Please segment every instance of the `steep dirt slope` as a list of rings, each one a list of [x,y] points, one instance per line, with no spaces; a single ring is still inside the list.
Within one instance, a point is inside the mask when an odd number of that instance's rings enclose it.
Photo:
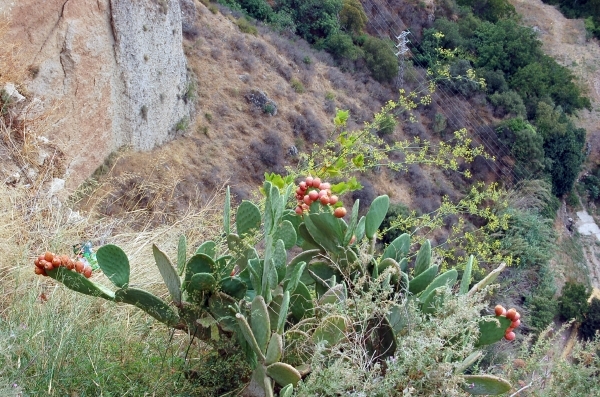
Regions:
[[[539,29],[539,36],[545,52],[555,58],[558,62],[572,70],[579,79],[592,102],[592,111],[582,111],[576,121],[577,125],[588,130],[588,141],[591,146],[590,160],[596,163],[600,162],[600,46],[597,39],[587,39],[583,20],[566,19],[558,9],[539,0],[511,0],[518,13],[522,14],[525,24]]]

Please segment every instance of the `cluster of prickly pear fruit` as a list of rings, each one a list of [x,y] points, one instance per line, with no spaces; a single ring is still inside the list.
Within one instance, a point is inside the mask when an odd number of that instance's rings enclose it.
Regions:
[[[321,182],[320,178],[308,176],[305,180],[300,182],[298,187],[296,190],[296,197],[298,201],[298,204],[295,211],[298,215],[301,215],[309,210],[310,205],[314,202],[320,202],[323,206],[334,205],[338,202],[338,197],[332,194],[330,183],[325,182]],[[343,218],[346,214],[347,210],[343,207],[338,207],[334,209],[334,215],[338,218]]]
[[[516,336],[513,330],[520,325],[520,319],[521,315],[513,308],[506,310],[502,305],[497,305],[495,308],[495,313],[497,316],[501,316],[505,317],[511,321],[510,326],[506,330],[504,336],[506,340],[510,341],[514,340]]]
[[[53,253],[48,251],[41,255],[34,261],[35,267],[35,274],[40,275],[47,276],[46,271],[50,271],[63,266],[69,270],[74,270],[79,273],[84,275],[86,278],[90,278],[92,274],[92,268],[81,261],[73,261],[68,255],[56,255]]]

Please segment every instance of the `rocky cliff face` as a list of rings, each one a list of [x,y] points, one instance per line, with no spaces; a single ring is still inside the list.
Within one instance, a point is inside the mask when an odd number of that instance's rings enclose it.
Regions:
[[[31,0],[5,3],[0,10],[9,14],[10,22],[6,39],[18,44],[18,55],[29,70],[30,80],[25,83],[31,96],[41,99],[45,111],[54,114],[56,121],[43,133],[65,154],[67,186],[74,187],[91,174],[113,150],[124,145],[129,145],[138,150],[149,150],[169,140],[191,116],[192,105],[187,96],[189,88],[185,56],[182,47],[182,13],[178,0]]]

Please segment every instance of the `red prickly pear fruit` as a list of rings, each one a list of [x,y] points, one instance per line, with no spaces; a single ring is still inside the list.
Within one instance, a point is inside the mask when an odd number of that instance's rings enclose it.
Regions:
[[[313,181],[313,177],[309,176],[308,176],[305,181],[306,186],[308,187],[312,186]]]
[[[301,215],[302,215],[304,211],[303,210],[301,206],[297,206],[295,210],[296,214]]]
[[[320,196],[320,200],[319,198],[321,204],[324,205],[328,205],[330,203],[330,199],[326,195],[321,197]]]
[[[506,318],[511,319],[509,320],[514,321],[514,317],[517,312],[516,309],[512,308],[508,310],[506,314]]]
[[[311,200],[309,195],[305,195],[303,199],[304,204],[309,205],[312,203],[312,200]]]
[[[511,326],[513,328],[517,328],[520,324],[521,323],[519,319],[515,319],[517,320],[512,321]]]
[[[331,187],[330,183],[327,183],[325,182],[320,184],[319,189],[324,190],[329,190]]]
[[[337,203],[338,201],[338,197],[336,195],[332,195],[330,198],[330,204],[333,205]]]
[[[77,261],[75,264],[75,269],[78,273],[82,273],[84,269],[85,265],[82,261]]]
[[[516,337],[515,333],[511,331],[511,332],[506,333],[505,335],[505,339],[509,341],[511,341],[515,339]]]
[[[311,200],[312,201],[316,201],[319,197],[319,193],[315,190],[311,190],[308,195]]]
[[[54,268],[53,264],[51,263],[53,262],[48,262],[47,260],[44,264],[44,270],[49,271],[53,270]]]
[[[45,270],[42,268],[36,266],[34,269],[35,274],[38,275],[46,275]]]
[[[53,262],[52,261],[54,257],[54,254],[48,251],[44,253],[44,259],[49,262]]]
[[[52,261],[52,263],[55,268],[60,267],[62,263],[61,262],[60,258],[55,256]]]
[[[506,311],[506,310],[503,306],[499,305],[496,305],[495,308],[495,312],[496,316],[500,316],[504,314]]]
[[[318,188],[320,186],[321,182],[320,178],[316,177],[318,178],[314,178],[312,182],[312,186]]]
[[[85,266],[82,273],[86,278],[90,278],[92,274],[92,268],[88,266]]]
[[[344,207],[339,207],[334,210],[334,216],[338,218],[343,218],[346,214],[347,211],[346,210]]]
[[[307,183],[304,181],[303,181],[299,183],[299,189],[302,189],[300,190],[305,191],[307,188]]]

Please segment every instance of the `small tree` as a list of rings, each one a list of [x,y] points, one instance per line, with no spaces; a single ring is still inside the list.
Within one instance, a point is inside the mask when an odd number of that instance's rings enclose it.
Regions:
[[[583,321],[588,311],[588,304],[587,300],[589,293],[585,285],[572,282],[567,282],[563,288],[562,295],[559,299],[558,303],[559,313],[562,320],[567,320],[574,319],[579,322]]]
[[[368,37],[365,41],[363,48],[367,65],[374,79],[380,82],[390,81],[398,75],[398,61],[393,50],[393,44],[389,41],[384,40],[373,37]]]
[[[361,3],[357,0],[344,0],[343,6],[340,12],[339,16],[340,20],[340,24],[342,28],[354,34],[361,34],[365,27],[368,20]]]
[[[581,333],[583,337],[589,340],[595,337],[597,331],[600,330],[600,299],[596,298],[593,298],[589,306],[589,309],[586,317],[582,324],[581,329]]]

